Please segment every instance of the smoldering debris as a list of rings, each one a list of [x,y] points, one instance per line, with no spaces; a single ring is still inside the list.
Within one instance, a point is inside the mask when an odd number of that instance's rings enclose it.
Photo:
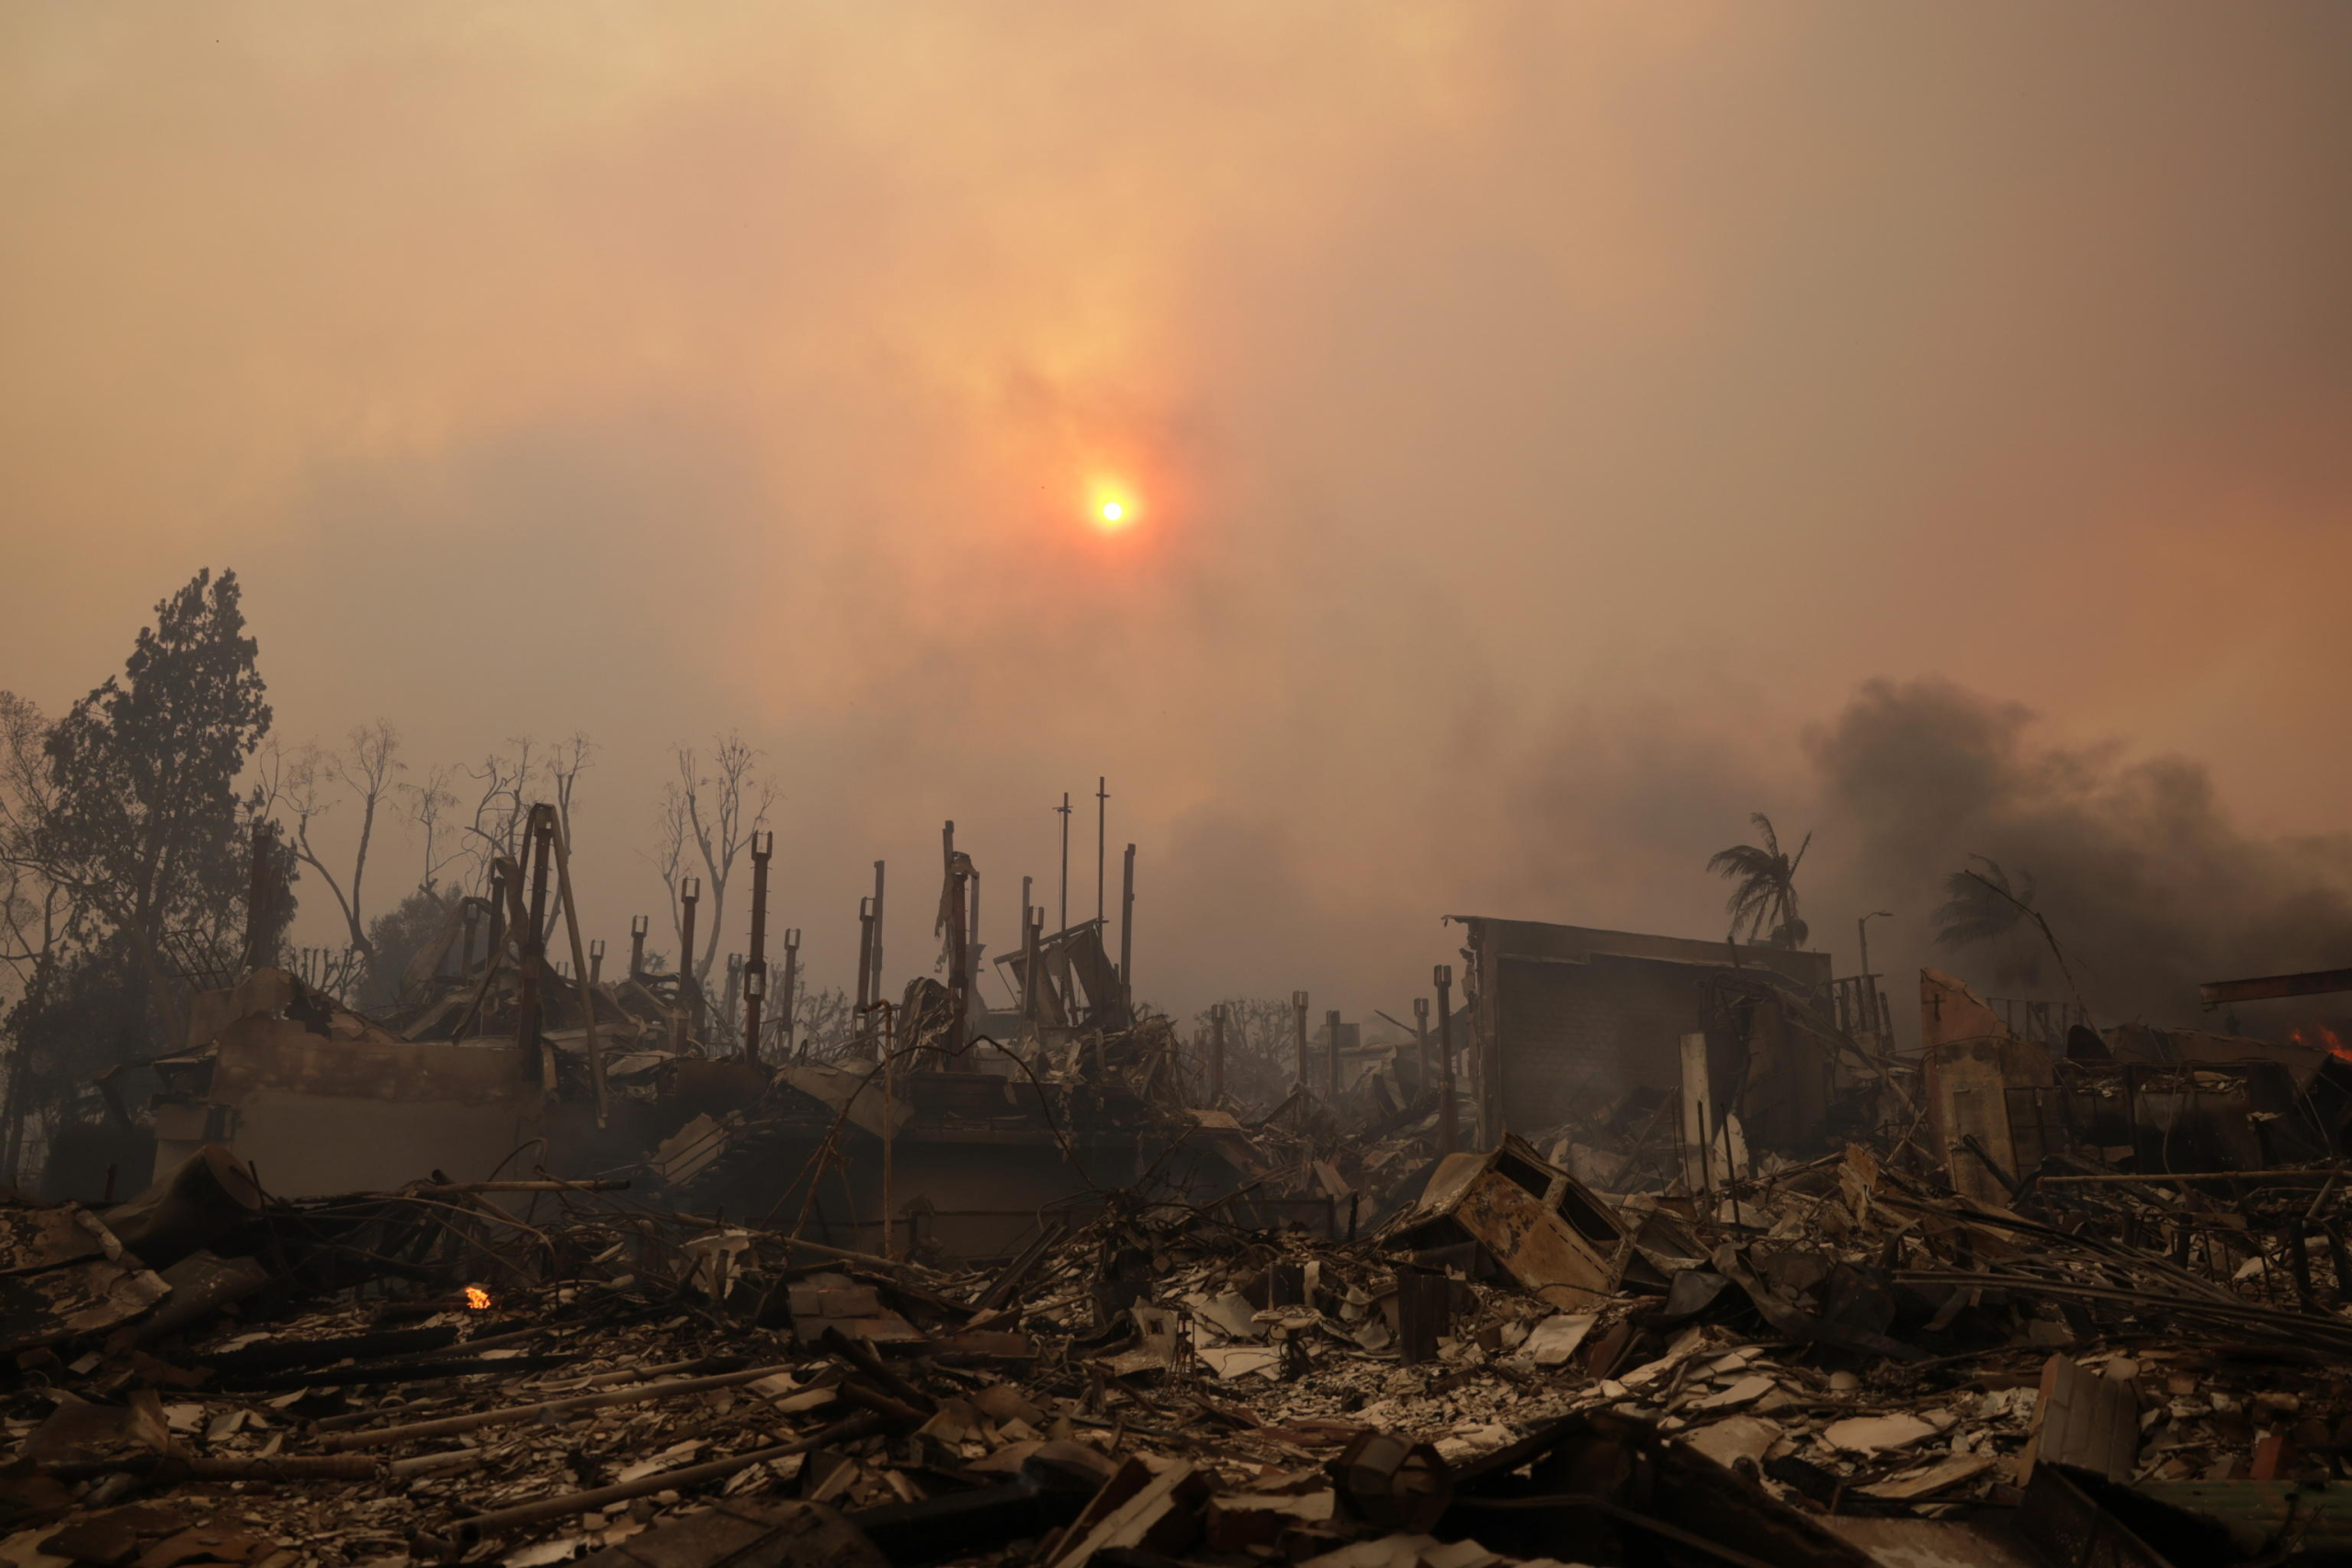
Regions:
[[[1028,917],[1004,1011],[979,1004],[967,938],[968,856],[946,857],[943,968],[890,1000],[865,965],[852,1033],[820,1052],[760,1014],[761,968],[713,998],[686,976],[558,974],[544,951],[569,902],[559,839],[538,833],[535,866],[502,865],[485,956],[453,925],[454,973],[428,953],[400,1005],[370,1016],[266,964],[192,998],[186,1047],[153,1064],[155,1181],[124,1201],[0,1201],[1,1556],[23,1568],[397,1568],[401,1565],[1040,1564],[1040,1568],[1480,1568],[1519,1562],[1808,1568],[1951,1558],[2029,1564],[2313,1562],[2351,1549],[2352,1059],[2300,1045],[2003,1010],[1933,969],[1918,976],[1919,1052],[1896,1053],[1883,976],[1835,976],[1821,955],[1470,916],[1431,1009],[1380,1043],[1295,998],[1286,1089],[1261,1104],[1228,1094],[1223,1017],[1195,1041],[1136,1003],[1094,921],[1049,936]],[[2352,981],[2343,970],[2210,984],[2214,995],[2312,995]]]

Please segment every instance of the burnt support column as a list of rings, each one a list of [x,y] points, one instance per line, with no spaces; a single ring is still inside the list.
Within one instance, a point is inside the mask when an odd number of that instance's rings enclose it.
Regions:
[[[631,943],[628,976],[633,982],[641,979],[643,974],[644,950],[646,939],[650,929],[650,917],[643,915],[632,916],[630,927]]]
[[[589,942],[588,954],[590,963],[589,984],[596,985],[601,983],[601,966],[607,946],[604,939],[597,938]]]
[[[750,846],[752,866],[749,952],[744,971],[745,1026],[741,1058],[748,1063],[760,1062],[759,1038],[766,977],[764,935],[769,871],[774,843],[773,829],[763,834],[756,829],[752,833]]]
[[[1341,1068],[1340,1056],[1341,1019],[1338,1009],[1327,1011],[1328,1049],[1327,1054],[1327,1096],[1335,1101],[1340,1095]]]
[[[1295,1086],[1302,1090],[1306,1089],[1308,1083],[1308,1049],[1306,1022],[1309,996],[1307,990],[1294,990],[1292,998],[1293,1019],[1295,1037],[1296,1057]]]
[[[531,807],[526,828],[526,852],[531,857],[529,877],[530,892],[526,928],[520,934],[521,969],[516,1042],[526,1077],[536,1082],[540,1077],[541,997],[547,897],[554,822],[552,807],[541,804]]]
[[[798,976],[797,958],[802,932],[799,928],[790,928],[784,934],[784,976],[778,1005],[782,1027],[782,1043],[785,1061],[792,1058],[796,1042]]]
[[[1124,857],[1122,919],[1121,924],[1119,969],[1123,1014],[1131,1027],[1134,1020],[1134,993],[1132,971],[1132,923],[1135,897],[1135,876],[1136,847],[1131,843],[1125,846]]]
[[[1441,1061],[1440,1155],[1455,1153],[1457,1144],[1457,1103],[1452,1023],[1451,990],[1453,980],[1452,964],[1435,965],[1433,976],[1439,1023],[1439,1051]]]
[[[686,1038],[699,1035],[700,989],[695,968],[695,932],[700,885],[699,877],[684,877],[679,884],[682,950],[677,964],[677,985],[674,1003],[677,1012],[677,1028],[673,1049],[682,1051]]]
[[[873,901],[870,897],[860,899],[856,1008],[862,1028],[865,1011],[874,1000],[873,954],[875,931]]]
[[[883,1000],[887,992],[885,931],[885,862],[877,859],[875,865],[875,886],[872,903],[871,957],[873,1000]]]

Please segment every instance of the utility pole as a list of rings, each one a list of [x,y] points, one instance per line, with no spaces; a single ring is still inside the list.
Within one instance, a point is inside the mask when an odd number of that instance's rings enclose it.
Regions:
[[[1442,1094],[1440,1125],[1440,1152],[1442,1156],[1454,1152],[1457,1139],[1456,1089],[1451,1021],[1452,1012],[1450,1000],[1453,969],[1448,964],[1434,966],[1433,976],[1439,1019],[1440,1055],[1442,1059]]]
[[[1328,1097],[1336,1102],[1340,1089],[1340,1050],[1341,1019],[1339,1010],[1331,1010],[1327,1012],[1327,1026],[1329,1036],[1328,1059]]]
[[[645,942],[650,929],[650,917],[643,915],[632,916],[630,927],[631,942],[628,976],[633,982],[642,977]]]
[[[1132,919],[1135,897],[1136,845],[1130,843],[1125,846],[1124,857],[1122,917],[1119,967],[1122,1010],[1127,1025],[1132,1027],[1134,1020],[1134,994],[1132,974]]]
[[[1430,1003],[1427,998],[1416,997],[1412,1002],[1418,1047],[1419,1078],[1420,1092],[1426,1095],[1432,1084],[1430,1031],[1429,1027]]]
[[[1210,1010],[1211,1025],[1211,1048],[1209,1066],[1208,1104],[1213,1110],[1222,1102],[1226,1045],[1227,1007],[1223,1002],[1213,1004]]]
[[[677,968],[677,993],[674,999],[678,1014],[677,1038],[673,1048],[682,1053],[686,1037],[698,1033],[700,990],[695,976],[693,955],[696,909],[699,897],[700,877],[687,876],[680,880],[681,926],[682,951]]]
[[[1296,1052],[1296,1087],[1304,1091],[1308,1084],[1308,1051],[1306,1021],[1310,993],[1301,988],[1294,991],[1292,998]]]
[[[1098,865],[1097,886],[1097,920],[1102,923],[1107,919],[1104,897],[1107,855],[1107,778],[1098,776]]]
[[[782,1038],[784,1060],[790,1061],[793,1053],[797,1022],[797,992],[798,977],[797,958],[801,937],[800,928],[790,928],[784,934],[785,972],[781,1000]]]
[[[743,1061],[756,1064],[760,1059],[758,1042],[765,984],[764,930],[769,872],[774,844],[774,831],[769,829],[764,835],[755,829],[751,838],[752,878],[749,950],[744,976],[745,1019]]]

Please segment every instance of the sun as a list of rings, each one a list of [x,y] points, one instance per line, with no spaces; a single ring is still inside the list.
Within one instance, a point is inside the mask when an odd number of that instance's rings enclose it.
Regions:
[[[1095,488],[1091,505],[1091,520],[1100,530],[1106,532],[1118,531],[1131,525],[1136,519],[1136,506],[1132,497],[1106,485]]]

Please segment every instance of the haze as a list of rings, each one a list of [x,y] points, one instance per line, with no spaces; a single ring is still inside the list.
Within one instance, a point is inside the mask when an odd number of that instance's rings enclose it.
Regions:
[[[391,719],[413,763],[470,761],[514,734],[595,739],[577,824],[586,914],[614,945],[662,897],[648,857],[671,744],[740,726],[782,785],[775,920],[805,928],[812,981],[842,985],[871,860],[893,863],[895,978],[923,966],[943,818],[985,874],[984,938],[1008,942],[1019,875],[1055,876],[1055,803],[1110,777],[1112,849],[1138,844],[1137,992],[1182,1017],[1213,996],[1308,989],[1355,1015],[1400,1008],[1456,944],[1439,915],[1492,913],[1705,937],[1721,933],[1723,886],[1701,868],[1758,809],[1815,840],[1808,916],[1848,970],[1852,917],[1883,907],[1894,962],[1922,956],[1936,877],[2007,834],[2055,864],[2166,756],[2174,813],[2135,816],[2067,908],[2101,919],[2089,883],[2162,862],[2188,822],[2210,866],[2179,886],[2179,931],[2236,922],[2181,963],[2340,964],[2341,817],[2352,457],[2352,11],[2341,6],[97,6],[21,4],[0,13],[1,682],[56,711],[117,670],[153,604],[203,565],[236,568],[285,740]],[[1920,776],[1870,764],[1891,728],[1942,761]],[[1092,913],[1091,819],[1079,817],[1072,906]],[[332,939],[323,891],[305,881],[301,938]],[[1950,812],[1928,784],[1996,755]],[[1105,484],[1133,502],[1127,527],[1091,525]]]

